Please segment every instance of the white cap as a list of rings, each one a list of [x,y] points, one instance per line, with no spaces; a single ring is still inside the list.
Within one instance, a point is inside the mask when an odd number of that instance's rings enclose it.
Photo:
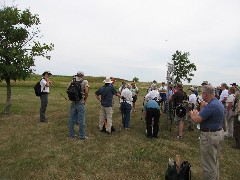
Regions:
[[[77,76],[84,76],[84,72],[82,71],[78,71],[77,74]]]

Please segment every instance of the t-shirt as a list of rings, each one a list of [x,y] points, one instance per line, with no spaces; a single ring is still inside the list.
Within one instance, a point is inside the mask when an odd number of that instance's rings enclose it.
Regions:
[[[190,96],[189,94],[189,101],[190,103],[195,104],[197,100],[197,98],[195,94],[191,94]]]
[[[131,90],[133,98],[136,94],[137,96],[137,94],[139,90],[136,86],[135,88],[132,88]]]
[[[185,96],[182,90],[183,89],[180,89],[178,90],[173,94],[171,98],[173,102],[174,106],[174,107],[178,104],[179,104],[183,102]]]
[[[46,86],[47,82],[44,78],[40,81],[41,88],[41,92],[48,93],[49,93],[49,87]]]
[[[158,90],[153,90],[149,92],[145,97],[146,100],[151,100],[155,98],[157,98],[157,100],[160,100],[161,98],[159,93]]]
[[[230,94],[227,99],[226,102],[226,106],[228,106],[228,103],[232,103],[233,106],[233,104],[235,99],[235,95],[234,94]]]
[[[149,108],[155,108],[160,110],[160,107],[158,103],[154,100],[150,100],[144,105],[144,109],[145,111]]]
[[[106,85],[102,87],[95,92],[95,93],[97,96],[101,95],[101,105],[104,107],[112,107],[113,95],[116,95],[117,93],[115,89],[112,86]]]
[[[167,90],[166,86],[161,86],[159,89],[160,94],[166,93],[167,91]],[[161,90],[166,90],[163,92],[161,92]]]
[[[226,96],[227,98],[228,96],[228,90],[224,89],[226,90],[223,90],[220,96],[220,97],[219,101],[222,102]]]
[[[132,92],[127,88],[126,88],[122,91],[121,96],[124,97],[124,100],[128,103],[132,105],[133,98],[132,97]],[[120,102],[123,102],[123,99],[121,98],[120,97]]]
[[[217,98],[213,98],[199,113],[200,117],[204,120],[200,123],[200,127],[201,129],[206,128],[216,130],[221,129],[223,124],[224,118],[224,108],[223,104],[219,101],[218,102]]]

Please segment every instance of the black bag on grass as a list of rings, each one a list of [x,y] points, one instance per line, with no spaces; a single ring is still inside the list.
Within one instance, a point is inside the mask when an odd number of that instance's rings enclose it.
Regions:
[[[180,171],[181,172],[177,173],[176,163],[175,161],[173,166],[168,165],[168,169],[166,170],[165,179],[166,180],[191,180],[191,172],[190,168],[191,166],[189,162],[187,161],[183,161],[185,162],[182,162],[181,166]]]

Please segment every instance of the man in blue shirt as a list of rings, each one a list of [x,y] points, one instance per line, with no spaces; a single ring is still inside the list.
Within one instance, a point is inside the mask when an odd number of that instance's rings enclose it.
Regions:
[[[101,103],[100,113],[99,120],[99,125],[100,131],[102,131],[105,120],[106,118],[107,120],[107,124],[106,131],[109,135],[111,133],[112,121],[113,107],[112,109],[113,101],[113,96],[116,95],[120,97],[121,97],[112,86],[108,85],[112,83],[111,79],[110,78],[106,78],[103,82],[106,84],[103,86],[95,92],[96,97]]]
[[[160,108],[159,104],[153,99],[155,98],[151,99],[144,105],[145,116],[147,131],[147,137],[150,138],[157,138],[157,137],[159,130],[159,124],[160,112]],[[152,122],[153,120],[153,124],[152,126]],[[156,99],[158,98],[156,97],[155,97]]]
[[[221,102],[215,98],[215,90],[213,86],[209,85],[202,86],[202,96],[203,100],[207,103],[203,109],[199,112],[196,110],[190,111],[190,115],[193,121],[200,124],[201,135],[200,138],[200,148],[201,158],[203,169],[203,180],[219,180],[219,164],[218,160],[220,153],[220,146],[224,139],[224,135],[222,127],[224,119],[224,108]]]

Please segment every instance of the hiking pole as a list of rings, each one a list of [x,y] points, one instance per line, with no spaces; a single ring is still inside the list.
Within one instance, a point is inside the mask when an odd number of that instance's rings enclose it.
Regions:
[[[64,100],[68,100],[59,90],[51,81],[51,84],[60,94],[61,95],[66,99]]]

